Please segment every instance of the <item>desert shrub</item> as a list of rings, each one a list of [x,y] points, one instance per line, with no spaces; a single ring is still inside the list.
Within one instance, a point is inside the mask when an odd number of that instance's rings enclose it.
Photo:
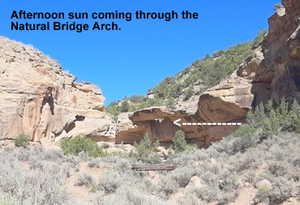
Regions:
[[[300,117],[300,109],[299,105],[296,101],[292,102],[284,99],[279,102],[271,101],[264,106],[260,106],[256,109],[255,113],[249,116],[250,117],[249,121],[252,122],[252,125],[257,128],[261,128],[261,136],[265,137],[277,135],[281,132],[289,131],[287,132],[293,132],[297,130],[297,124]]]
[[[24,135],[21,135],[17,137],[16,138],[14,142],[16,147],[24,147],[24,148],[28,146],[29,144],[30,139],[29,137]]]
[[[175,179],[167,176],[163,177],[162,176],[159,184],[158,186],[159,192],[159,193],[163,193],[163,195],[162,197],[166,196],[166,198],[170,195],[174,193],[178,190],[179,186]]]
[[[186,193],[183,198],[180,198],[177,202],[178,205],[203,205],[207,204],[207,203],[199,199],[199,197],[198,197],[193,193]]]
[[[95,180],[91,175],[85,173],[83,174],[82,174],[79,176],[77,181],[75,185],[78,186],[83,186],[90,187],[95,185],[95,183],[96,185]]]
[[[111,205],[120,204],[121,201],[123,205],[172,205],[152,195],[144,193],[143,191],[135,188],[129,187],[122,187],[115,193],[104,196],[100,196],[96,204],[97,205]]]
[[[172,110],[176,108],[175,103],[176,105],[175,99],[173,98],[169,98],[167,101],[166,106],[170,109]]]
[[[98,185],[98,189],[104,191],[106,193],[112,193],[116,191],[122,184],[123,182],[123,178],[120,173],[116,172],[108,172],[110,173],[106,173],[103,177],[101,177],[99,181],[100,183]]]
[[[30,158],[30,154],[31,156],[32,152],[26,149],[19,149],[18,153],[16,154],[16,158],[20,161],[28,161]]]
[[[267,138],[271,138],[278,135],[282,132],[297,132],[300,115],[300,105],[296,102],[291,102],[284,99],[279,102],[274,102],[270,101],[265,105],[259,105],[254,112],[250,112],[248,115],[247,120],[248,123],[239,128],[233,135],[234,139],[229,137],[229,142],[230,146],[227,152],[233,154],[239,152],[245,152],[247,149],[256,145]]]
[[[244,125],[244,126],[237,130],[233,135],[235,138],[232,143],[231,150],[232,153],[243,152],[245,152],[248,148],[253,146],[257,144],[259,141],[260,140],[258,135],[255,133],[257,133],[257,129],[253,127],[248,125]]]
[[[217,197],[219,190],[215,188],[210,188],[212,187],[204,186],[206,187],[202,187],[196,190],[195,190],[197,195],[201,200],[209,202],[217,199]]]
[[[144,137],[138,144],[136,142],[134,146],[136,147],[136,153],[135,155],[137,159],[142,161],[145,162],[151,163],[155,163],[160,161],[158,154],[155,151],[159,144],[159,142],[158,141],[154,142],[152,142],[150,138],[148,133],[146,133]]]
[[[0,152],[0,161],[2,165],[0,168],[0,193],[8,194],[8,196],[12,196],[15,200],[16,204],[22,204],[26,205],[29,204],[50,205],[54,204],[61,205],[67,204],[68,197],[65,191],[64,185],[68,168],[68,165],[64,163],[59,163],[49,162],[42,160],[38,154],[43,155],[43,152],[37,153],[37,150],[27,150],[31,153],[29,158],[30,162],[35,158],[40,160],[39,166],[31,166],[28,168],[24,167],[16,157],[16,151],[10,151]]]
[[[130,107],[129,103],[127,101],[123,101],[121,104],[120,108],[120,112],[128,112],[130,108]]]
[[[56,150],[47,150],[43,151],[44,155],[43,153],[43,159],[48,161],[52,161],[56,162],[60,160],[64,159],[64,157],[63,152]]]
[[[89,162],[88,163],[88,167],[91,168],[99,168],[99,164],[95,161],[91,161]]]
[[[11,196],[9,194],[3,193],[0,192],[0,205],[17,205],[17,200],[15,199]]]
[[[190,99],[193,95],[194,93],[193,89],[189,87],[189,88],[184,91],[184,99],[182,100],[186,101]]]
[[[187,143],[185,139],[185,133],[181,130],[177,130],[173,138],[173,147],[176,153],[177,152],[181,152],[187,149]]]
[[[92,157],[101,157],[106,155],[106,153],[98,146],[96,142],[86,137],[77,136],[77,137],[70,139],[63,139],[61,142],[61,147],[64,153],[67,154],[79,155],[79,153],[85,153]]]
[[[255,183],[256,175],[254,170],[250,170],[245,174],[243,175],[243,179],[245,183],[253,184]]]
[[[272,189],[261,187],[263,188],[258,189],[258,191],[255,197],[255,201],[258,202],[267,202],[267,203],[276,205],[282,203],[288,199],[293,196],[293,190],[291,185],[285,179],[280,177],[280,178],[273,179],[272,184]]]
[[[178,168],[170,173],[170,177],[175,180],[180,187],[184,187],[189,183],[191,178],[196,175],[196,171],[194,168],[193,170],[191,166],[185,166],[187,167],[182,167]]]
[[[276,4],[275,7],[274,5],[275,9],[279,9],[285,7],[280,3]]]
[[[242,172],[246,170],[250,170],[255,169],[257,168],[259,164],[256,153],[255,153],[251,150],[249,150],[244,154],[239,153],[234,157],[238,159],[234,160],[236,161],[236,163],[235,167],[238,172]]]
[[[253,48],[257,48],[262,42],[264,39],[267,32],[268,31],[263,30],[261,31],[260,31],[258,35],[253,42]]]
[[[106,108],[106,112],[107,112],[113,115],[113,116],[115,120],[120,113],[120,105],[119,107],[118,102],[114,102],[112,103],[108,106]]]
[[[162,201],[150,195],[145,194],[140,191],[136,189],[128,189],[126,192],[126,197],[129,203],[127,204],[142,205],[147,204],[149,205],[162,204]]]
[[[287,164],[283,163],[283,162],[278,163],[280,162],[268,162],[268,170],[272,175],[276,177],[283,176],[287,174],[287,169],[286,171],[288,164],[287,166],[283,166]]]
[[[196,149],[195,146],[191,145],[186,142],[186,138],[185,133],[181,130],[177,130],[175,134],[172,140],[173,140],[173,148],[176,153],[179,153],[185,151],[192,151]]]
[[[145,99],[145,97],[143,96],[139,96],[135,95],[131,97],[130,96],[130,101],[134,103],[140,103],[144,101]]]

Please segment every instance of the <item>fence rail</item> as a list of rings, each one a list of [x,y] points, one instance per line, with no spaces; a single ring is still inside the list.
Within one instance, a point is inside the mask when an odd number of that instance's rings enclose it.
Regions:
[[[157,164],[148,164],[146,165],[132,165],[132,169],[138,171],[171,171],[175,169],[176,169],[176,165]]]

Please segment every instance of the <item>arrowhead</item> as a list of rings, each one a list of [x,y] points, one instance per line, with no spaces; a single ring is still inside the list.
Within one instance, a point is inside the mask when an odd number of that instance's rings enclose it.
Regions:
[[[180,127],[182,125],[179,123],[181,120],[182,119],[178,119],[172,123],[176,124],[175,125]]]

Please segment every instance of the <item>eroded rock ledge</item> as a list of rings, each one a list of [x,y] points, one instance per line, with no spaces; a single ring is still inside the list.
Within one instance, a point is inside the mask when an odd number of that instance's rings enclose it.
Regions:
[[[171,111],[163,107],[159,107],[144,109],[133,113],[123,114],[119,119],[118,132],[117,130],[116,142],[132,143],[139,140],[148,132],[153,139],[157,139],[161,142],[170,142],[176,130],[181,129],[186,133],[188,140],[195,142],[200,146],[206,146],[213,141],[217,140],[233,132],[236,127],[226,126],[194,127],[181,127],[175,126],[172,122],[177,119],[182,119],[183,122],[243,122],[249,110],[260,104],[272,99],[278,100],[282,98],[293,98],[299,101],[300,97],[300,0],[283,0],[283,7],[277,9],[276,13],[269,19],[269,31],[263,42],[258,48],[254,48],[252,56],[247,59],[233,74],[216,86],[209,89],[200,96],[196,102],[191,102],[186,106],[183,105],[179,107],[188,107],[193,112],[188,112],[185,110],[179,110]]]

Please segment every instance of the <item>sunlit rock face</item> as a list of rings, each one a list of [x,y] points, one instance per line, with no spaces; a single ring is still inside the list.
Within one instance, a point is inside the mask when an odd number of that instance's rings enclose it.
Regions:
[[[181,109],[177,110],[169,110],[161,107],[144,109],[128,115],[120,119],[121,126],[117,133],[116,142],[132,143],[141,140],[147,131],[153,139],[162,142],[171,142],[173,134],[179,129],[183,130],[186,134],[188,140],[196,143],[200,146],[207,146],[212,142],[221,139],[234,131],[238,127],[234,126],[176,126],[172,122],[180,118],[184,122],[244,122],[248,111],[252,109],[261,103],[264,103],[271,99],[278,100],[285,98],[292,98],[300,101],[300,0],[283,0],[282,5],[269,20],[269,31],[261,45],[253,49],[253,54],[248,58],[229,76],[217,85],[207,90],[197,99],[192,102],[179,102]]]
[[[78,135],[89,136],[99,140],[113,140],[113,136],[107,136],[107,131],[111,123],[111,118],[105,114],[103,106],[104,98],[100,90],[94,85],[87,83],[77,83],[73,76],[63,71],[59,64],[32,47],[1,37],[0,40],[0,135],[1,139],[11,139],[21,135],[29,136],[34,141],[39,141],[43,139],[55,140],[64,137],[70,137]]]

